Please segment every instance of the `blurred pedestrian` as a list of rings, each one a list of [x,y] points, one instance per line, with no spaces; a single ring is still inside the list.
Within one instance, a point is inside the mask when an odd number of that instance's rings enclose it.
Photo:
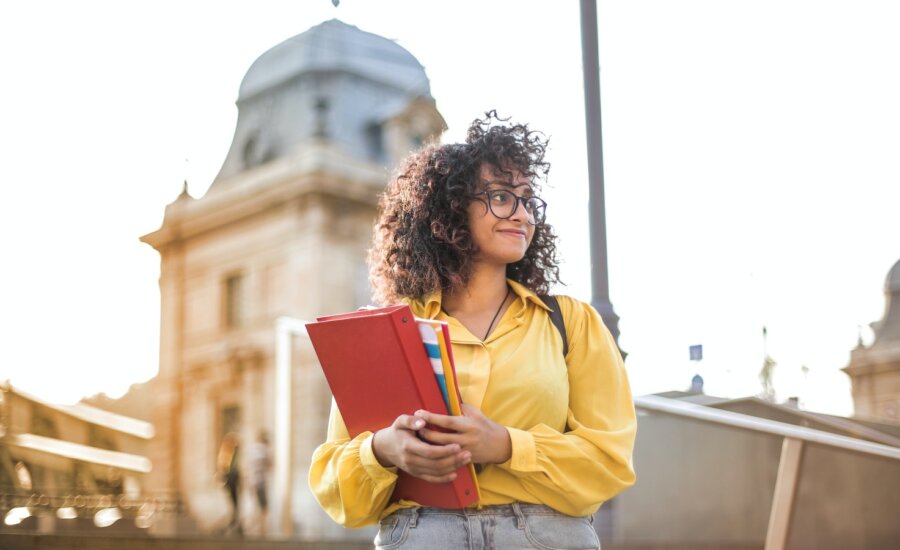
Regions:
[[[250,483],[254,490],[259,508],[259,523],[260,527],[259,534],[264,537],[267,529],[267,506],[268,502],[267,487],[267,478],[272,466],[268,436],[265,430],[260,430],[254,443],[249,446],[247,450],[248,475]]]
[[[240,477],[238,460],[239,454],[239,440],[237,434],[229,431],[224,437],[217,456],[217,474],[226,489],[232,505],[232,512],[230,520],[225,531],[236,530],[238,534],[243,534],[239,516],[239,497]]]

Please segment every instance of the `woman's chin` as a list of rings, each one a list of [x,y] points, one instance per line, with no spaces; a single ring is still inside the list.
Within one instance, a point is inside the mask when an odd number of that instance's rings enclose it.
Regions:
[[[491,255],[481,254],[476,258],[476,262],[497,265],[507,265],[517,263],[523,259],[525,255],[525,251],[519,252],[511,252],[500,254],[489,254]]]

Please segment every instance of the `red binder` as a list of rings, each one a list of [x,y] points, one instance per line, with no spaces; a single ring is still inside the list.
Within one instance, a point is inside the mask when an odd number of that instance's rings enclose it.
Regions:
[[[318,322],[306,324],[308,333],[338,407],[351,437],[366,431],[374,432],[391,424],[400,414],[411,414],[420,408],[439,414],[448,414],[411,309],[407,304],[316,318]],[[458,468],[456,480],[448,483],[430,483],[401,471],[391,500],[409,500],[424,506],[447,508],[463,508],[479,500],[477,483],[470,467]]]

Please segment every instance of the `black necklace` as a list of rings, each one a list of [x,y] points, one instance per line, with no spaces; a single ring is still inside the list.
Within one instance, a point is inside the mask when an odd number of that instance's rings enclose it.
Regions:
[[[493,326],[499,315],[503,307],[511,292],[511,288],[507,285],[507,293],[506,293],[489,325],[484,337],[483,336],[482,341],[485,341],[489,335]],[[449,312],[441,305],[441,311],[443,311],[447,316],[451,316]]]

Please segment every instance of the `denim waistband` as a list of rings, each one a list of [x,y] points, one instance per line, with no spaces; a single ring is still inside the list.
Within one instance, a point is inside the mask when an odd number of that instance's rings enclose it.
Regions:
[[[500,516],[514,516],[521,520],[526,516],[553,516],[570,517],[545,505],[515,502],[511,504],[485,506],[479,509],[474,508],[456,509],[447,509],[427,507],[413,507],[400,509],[392,513],[398,515],[408,515],[413,517],[413,521],[420,516],[429,515],[453,515],[462,517],[495,515]]]

